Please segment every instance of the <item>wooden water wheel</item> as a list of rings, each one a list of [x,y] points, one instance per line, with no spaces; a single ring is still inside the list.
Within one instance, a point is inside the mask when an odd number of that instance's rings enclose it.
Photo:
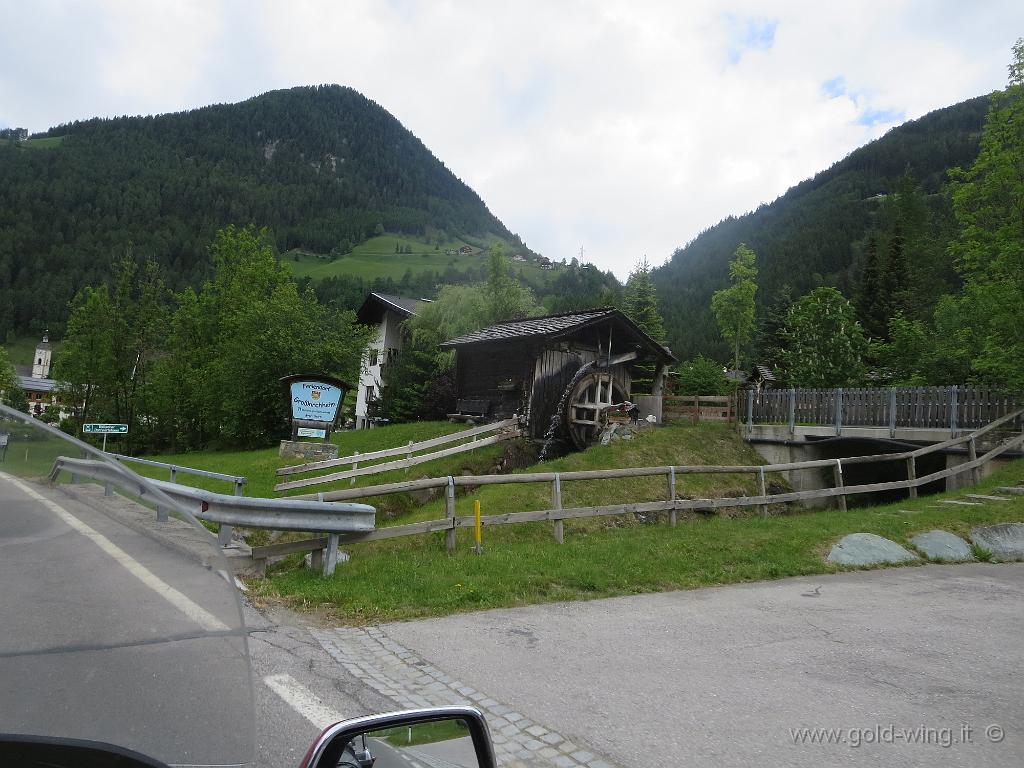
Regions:
[[[606,411],[609,407],[626,399],[625,394],[610,372],[604,371],[594,371],[584,375],[572,385],[572,389],[565,401],[563,419],[566,430],[576,448],[581,450],[598,442],[607,423]]]

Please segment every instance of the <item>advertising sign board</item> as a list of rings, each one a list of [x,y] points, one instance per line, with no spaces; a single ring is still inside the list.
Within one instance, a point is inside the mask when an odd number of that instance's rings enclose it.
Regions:
[[[280,379],[287,388],[290,406],[293,438],[310,437],[325,439],[329,438],[339,413],[340,407],[351,387],[343,381],[332,377],[313,374],[297,374]]]

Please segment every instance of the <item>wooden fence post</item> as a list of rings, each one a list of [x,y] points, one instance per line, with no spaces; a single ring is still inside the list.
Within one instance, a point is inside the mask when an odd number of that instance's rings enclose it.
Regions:
[[[889,422],[890,438],[895,438],[896,432],[897,391],[896,387],[890,388],[889,409]]]
[[[673,502],[676,501],[676,480],[675,467],[670,465],[668,475],[668,489],[669,501]],[[677,523],[677,512],[674,507],[670,510],[669,519],[670,525],[674,527]]]
[[[353,461],[351,468],[353,470],[358,469],[359,465],[358,466],[358,461]],[[354,485],[356,481],[355,477],[350,478],[350,486]],[[358,457],[359,455],[359,451],[354,451],[353,456]]]
[[[700,423],[700,411],[699,396],[694,394],[694,410],[692,420],[694,424]]]
[[[795,408],[796,392],[795,388],[790,388],[789,393],[789,400],[788,415],[789,429],[791,436],[795,434]]]
[[[763,466],[759,468],[758,479],[758,483],[759,493],[762,497],[767,496],[764,470]],[[763,504],[761,507],[762,516],[767,518],[769,514],[768,504]]]
[[[916,458],[912,456],[907,459],[907,477],[908,481],[912,482],[916,480]],[[916,485],[911,485],[908,487],[909,493],[909,498],[913,499],[918,497]]]
[[[562,510],[562,505],[560,475],[556,472],[552,485],[551,498],[552,508],[556,510]],[[556,542],[559,544],[564,544],[564,521],[560,519],[554,520],[554,527],[553,534]]]
[[[451,523],[451,527],[446,531],[446,550],[448,554],[454,553],[456,546],[456,532],[454,524],[455,512],[455,490],[454,481],[452,476],[448,476],[446,490],[446,516]]]
[[[749,389],[747,391],[747,432],[748,434],[752,433],[753,405],[753,400],[754,394],[753,390]]]
[[[406,457],[406,461],[410,463],[405,468],[406,475],[411,468],[412,464],[411,464],[413,452],[413,442],[411,439],[408,443]]]
[[[977,449],[975,440],[973,436],[968,443],[968,460],[972,462],[977,459]],[[971,476],[972,484],[975,485],[980,481],[980,474],[979,469],[976,467],[971,470]]]
[[[836,459],[834,470],[835,487],[842,489],[844,488],[844,484],[841,459]],[[845,512],[847,511],[847,503],[846,496],[842,494],[838,496],[838,504],[840,511]]]
[[[958,429],[958,387],[954,384],[951,388],[950,403],[950,437],[954,439],[957,435]]]
[[[842,421],[843,399],[843,388],[837,388],[836,391],[835,428],[837,436],[842,434]]]

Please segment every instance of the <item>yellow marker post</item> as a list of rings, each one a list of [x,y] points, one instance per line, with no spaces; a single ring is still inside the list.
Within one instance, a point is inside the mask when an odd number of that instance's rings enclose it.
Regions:
[[[481,512],[481,505],[479,500],[474,500],[474,509],[475,527],[474,531],[475,537],[475,545],[474,550],[477,555],[482,554],[482,535]]]

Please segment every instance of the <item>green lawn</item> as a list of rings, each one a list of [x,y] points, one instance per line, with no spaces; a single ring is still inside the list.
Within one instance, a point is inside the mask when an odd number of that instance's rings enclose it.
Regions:
[[[19,143],[19,146],[32,149],[50,149],[59,146],[64,140],[65,136],[55,136],[42,138],[28,139]]]
[[[479,250],[479,245],[461,240],[453,241],[437,247],[418,238],[389,234],[372,238],[354,248],[351,253],[333,260],[328,257],[306,251],[294,250],[282,255],[282,263],[288,266],[295,278],[307,277],[317,280],[327,277],[346,275],[371,280],[378,278],[391,278],[399,281],[408,270],[415,274],[426,271],[442,273],[450,266],[462,273],[472,266],[482,266],[487,256],[476,253],[447,255],[444,250],[451,248],[456,250],[468,244]],[[527,281],[535,285],[543,285],[557,269],[546,271],[531,263],[513,263],[513,272],[522,271]],[[411,247],[413,253],[395,253],[396,245]],[[516,253],[514,246],[506,245],[506,253]]]
[[[851,532],[872,532],[905,544],[913,533],[939,528],[965,536],[973,525],[1024,520],[1024,497],[976,506],[938,505],[939,495],[882,506],[848,510],[802,511],[768,517],[692,516],[673,528],[663,522],[642,524],[624,516],[565,522],[565,545],[554,543],[548,523],[533,523],[485,528],[483,556],[471,553],[471,531],[460,529],[456,554],[446,556],[443,533],[348,546],[351,558],[328,580],[295,565],[294,560],[283,564],[264,581],[252,582],[255,593],[264,599],[282,601],[295,608],[322,612],[332,619],[354,623],[368,623],[553,601],[585,599],[840,571],[823,559],[837,539]],[[978,486],[979,491],[1024,481],[1024,459],[1004,468]]]

